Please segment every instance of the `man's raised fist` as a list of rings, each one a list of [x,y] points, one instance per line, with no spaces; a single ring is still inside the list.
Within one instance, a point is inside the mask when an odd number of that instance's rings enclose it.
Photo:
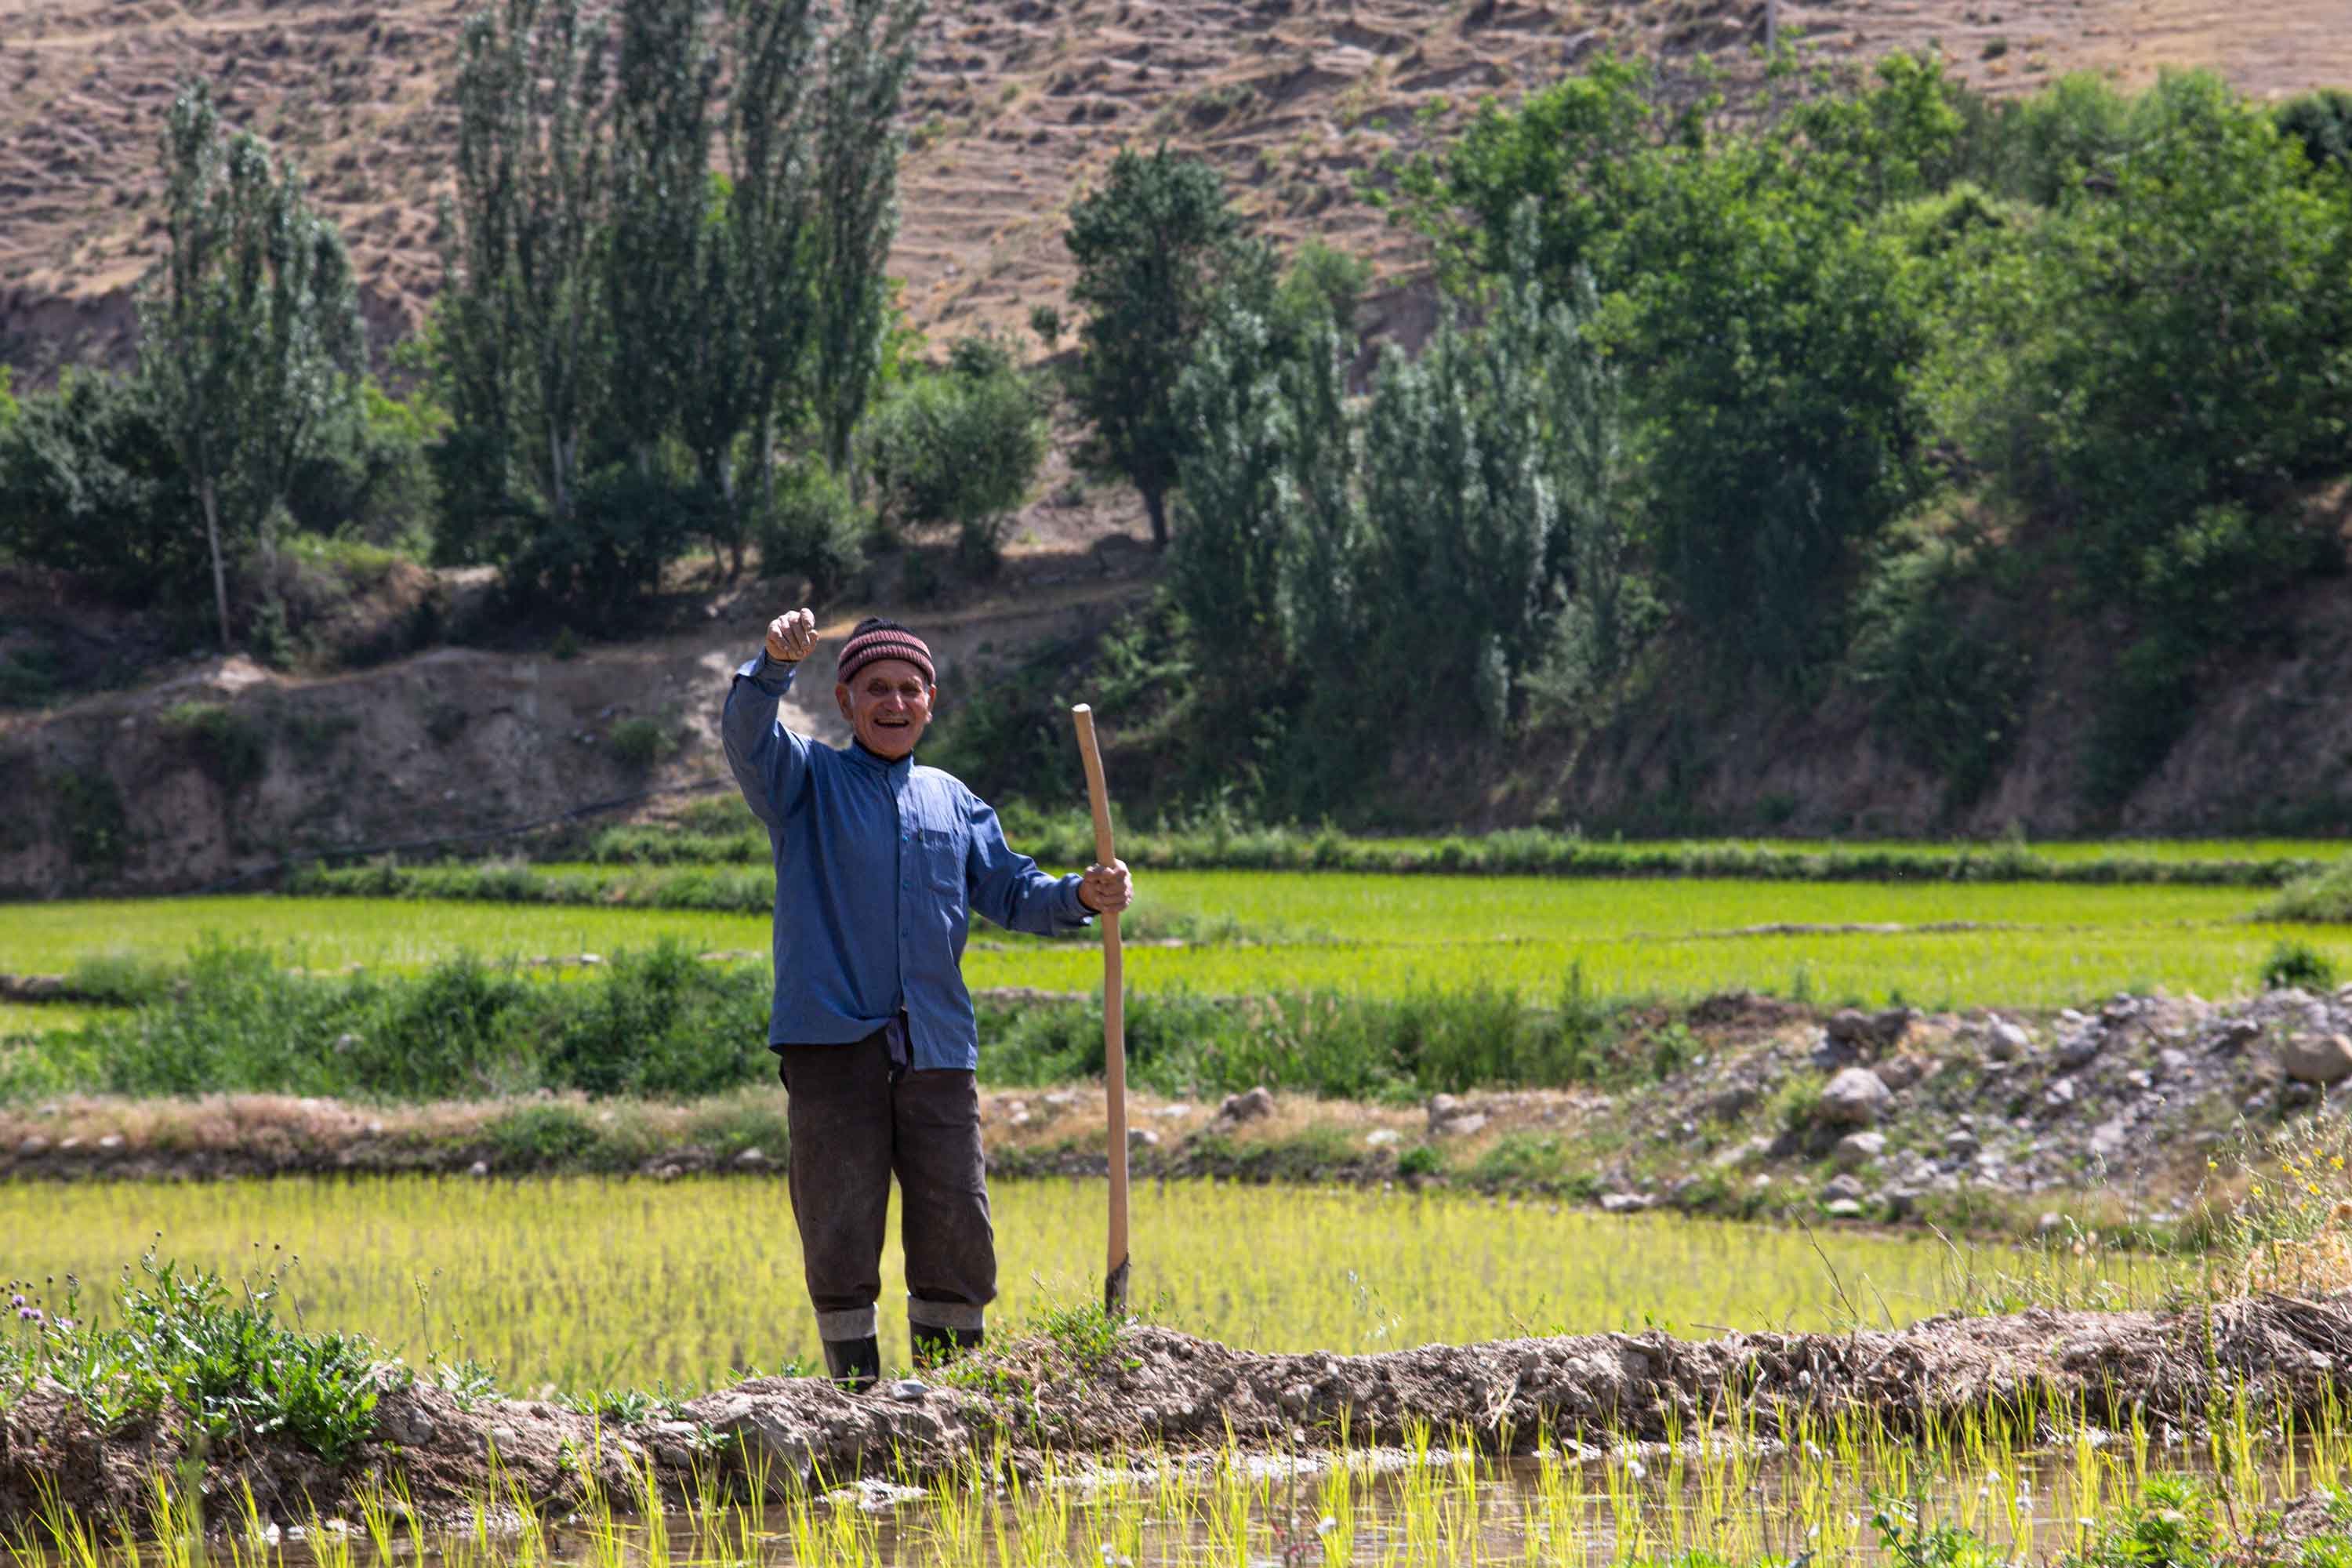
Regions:
[[[765,644],[767,655],[779,662],[796,663],[814,650],[818,638],[815,621],[812,610],[802,608],[778,616],[769,625]]]

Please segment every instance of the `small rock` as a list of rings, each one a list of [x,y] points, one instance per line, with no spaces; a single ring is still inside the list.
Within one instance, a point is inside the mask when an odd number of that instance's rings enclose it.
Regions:
[[[1648,1207],[1650,1200],[1642,1194],[1623,1192],[1604,1194],[1598,1202],[1603,1213],[1615,1214],[1639,1212]]]
[[[1835,1014],[1824,1024],[1824,1033],[1829,1042],[1833,1045],[1854,1050],[1867,1049],[1877,1042],[1871,1016],[1856,1009],[1845,1009]]]
[[[1843,1136],[1832,1149],[1832,1157],[1841,1171],[1853,1171],[1878,1160],[1885,1151],[1886,1140],[1884,1134],[1874,1131],[1858,1131]]]
[[[1402,1142],[1402,1135],[1398,1130],[1391,1128],[1378,1128],[1366,1134],[1364,1142],[1368,1146],[1376,1148],[1392,1145]]]
[[[31,1134],[23,1139],[17,1146],[17,1152],[20,1157],[32,1157],[46,1152],[49,1146],[49,1140],[38,1134]]]
[[[2188,1077],[2193,1072],[2194,1063],[2188,1054],[2176,1048],[2167,1048],[2158,1053],[2157,1065],[2162,1076],[2168,1079]]]
[[[1192,1107],[1181,1103],[1176,1103],[1155,1108],[1149,1113],[1158,1119],[1170,1120],[1184,1117],[1191,1112]]]
[[[1451,1138],[1468,1137],[1483,1130],[1489,1119],[1483,1112],[1469,1112],[1452,1117],[1433,1126],[1432,1131],[1436,1136]]]
[[[1160,1136],[1156,1131],[1131,1127],[1127,1134],[1130,1147],[1155,1147],[1160,1142]]]
[[[2010,1020],[1995,1016],[1987,1021],[1983,1033],[1985,1055],[1990,1060],[1998,1062],[2014,1061],[2031,1050],[2031,1037],[2025,1029]]]
[[[1855,1219],[1863,1216],[1863,1206],[1857,1198],[1847,1197],[1832,1200],[1823,1205],[1823,1213],[1831,1218],[1846,1219]]]
[[[1761,1136],[1752,1137],[1717,1151],[1708,1158],[1707,1164],[1710,1169],[1726,1170],[1764,1155],[1770,1147],[1770,1140]]]
[[[1946,1135],[1943,1146],[1948,1155],[1960,1159],[1972,1158],[1980,1149],[1980,1141],[1974,1132],[1966,1129],[1956,1129]]]
[[[490,1173],[490,1168],[486,1161],[477,1160],[468,1167],[467,1175],[478,1178],[487,1178]]]
[[[2061,1109],[2072,1105],[2076,1098],[2076,1086],[2071,1079],[2061,1078],[2053,1081],[2043,1095],[2043,1103],[2051,1109]]]
[[[2055,1211],[2045,1211],[2038,1216],[2035,1229],[2038,1235],[2046,1237],[2063,1228],[2065,1223],[2064,1215]]]
[[[1898,1092],[1910,1089],[1928,1075],[1934,1064],[1927,1058],[1916,1052],[1901,1052],[1879,1061],[1872,1070],[1889,1089]]]
[[[890,1392],[894,1397],[903,1401],[919,1400],[927,1391],[927,1385],[919,1379],[911,1377],[896,1380],[891,1385]]]
[[[401,1399],[380,1407],[379,1423],[383,1434],[395,1443],[410,1447],[418,1447],[431,1443],[437,1435],[437,1426],[426,1411],[411,1399]]]
[[[1701,1114],[1709,1119],[1721,1121],[1734,1121],[1752,1107],[1759,1098],[1757,1090],[1752,1087],[1741,1084],[1735,1084],[1714,1092],[1700,1104]]]
[[[1885,1082],[1874,1073],[1859,1068],[1847,1068],[1834,1074],[1823,1088],[1820,1103],[1822,1119],[1832,1125],[1864,1127],[1872,1125],[1893,1096]]]
[[[98,1141],[98,1147],[102,1150],[110,1151],[121,1148],[125,1141],[122,1135],[116,1133],[110,1133],[101,1136]]]
[[[2261,1038],[2263,1032],[2262,1025],[2249,1018],[2235,1018],[2224,1023],[2211,1047],[2217,1051],[2237,1051]]]
[[[1824,1202],[1834,1202],[1840,1200],[1858,1200],[1866,1190],[1864,1182],[1849,1172],[1833,1177],[1821,1188],[1820,1195]]]
[[[2105,1037],[2095,1028],[2086,1028],[2062,1038],[2053,1053],[2060,1068],[2070,1070],[2085,1066],[2096,1058],[2105,1047]]]
[[[1075,1105],[1078,1098],[1075,1091],[1066,1090],[1055,1090],[1043,1095],[1044,1101],[1046,1105],[1057,1108],[1066,1108]]]
[[[2290,1078],[2307,1084],[2332,1085],[2352,1075],[2352,1038],[2341,1034],[2323,1035],[2298,1035],[2288,1037],[2278,1050],[2281,1065]]]
[[[1915,1212],[1920,1193],[1916,1187],[1906,1185],[1898,1185],[1887,1188],[1880,1196],[1890,1219],[1903,1219]]]
[[[769,1162],[762,1150],[757,1147],[744,1149],[734,1157],[733,1163],[740,1168],[754,1169],[765,1166]]]
[[[1276,1108],[1271,1089],[1261,1084],[1245,1092],[1228,1096],[1221,1102],[1217,1115],[1222,1120],[1236,1125],[1272,1116]]]

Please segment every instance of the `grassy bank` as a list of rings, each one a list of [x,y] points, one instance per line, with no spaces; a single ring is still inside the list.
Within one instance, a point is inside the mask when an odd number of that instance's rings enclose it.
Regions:
[[[1925,844],[1895,841],[1753,840],[1604,840],[1535,827],[1437,837],[1363,837],[1327,829],[1213,824],[1120,829],[1119,853],[1132,867],[1160,870],[1350,871],[1384,874],[1524,875],[1577,878],[1685,878],[1763,880],[2027,882],[2278,887],[2344,858],[2347,846],[2334,840],[2145,840]],[[581,839],[550,840],[548,854],[612,866],[768,865],[772,853],[765,830],[733,801],[701,804],[672,823],[608,827]],[[1093,858],[1091,825],[1083,816],[1007,813],[1007,829],[1016,846],[1048,864],[1085,865]]]
[[[590,976],[565,982],[458,954],[414,975],[291,973],[259,949],[204,945],[183,969],[97,963],[74,976],[74,984],[136,1006],[91,1013],[79,1026],[21,1037],[0,1061],[0,1096],[17,1100],[73,1089],[132,1097],[250,1090],[407,1100],[558,1090],[663,1097],[704,1095],[774,1079],[765,1043],[771,984],[764,963],[708,963],[676,942],[614,954]],[[1598,1002],[1572,984],[1548,999],[1486,988],[1385,998],[1309,992],[1232,1003],[1181,993],[1132,997],[1126,1018],[1129,1071],[1138,1086],[1173,1095],[1215,1094],[1264,1083],[1351,1100],[1409,1097],[1478,1085],[1595,1083],[1647,1069],[1615,1051],[1622,1009]],[[992,1085],[1052,1084],[1100,1074],[1104,1060],[1098,1002],[982,998],[982,1076]]]

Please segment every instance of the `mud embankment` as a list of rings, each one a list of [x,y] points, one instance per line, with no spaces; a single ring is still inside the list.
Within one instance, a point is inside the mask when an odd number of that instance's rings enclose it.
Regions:
[[[367,1490],[397,1481],[421,1513],[442,1518],[496,1486],[552,1506],[578,1500],[592,1486],[625,1496],[648,1464],[663,1486],[682,1492],[714,1468],[773,1494],[885,1472],[920,1483],[998,1451],[1029,1468],[1049,1452],[1083,1456],[1151,1447],[1280,1450],[1397,1443],[1421,1428],[1498,1452],[1526,1452],[1546,1440],[1686,1437],[1743,1406],[1758,1436],[1778,1437],[1801,1419],[1868,1411],[1899,1432],[1990,1411],[2072,1411],[2092,1424],[2196,1426],[2216,1407],[2308,1414],[2342,1394],[2352,1363],[2352,1304],[2265,1296],[2183,1313],[2051,1311],[1933,1321],[1899,1331],[1829,1334],[1738,1334],[1696,1342],[1653,1331],[1430,1347],[1370,1356],[1251,1353],[1156,1327],[1126,1330],[1108,1353],[1088,1357],[1055,1339],[1025,1339],[993,1351],[949,1387],[901,1380],[854,1396],[815,1380],[765,1378],[702,1396],[656,1420],[605,1425],[560,1405],[493,1397],[467,1402],[394,1368],[381,1373],[375,1436],[342,1465],[329,1465],[276,1437],[213,1442],[201,1457],[214,1497],[253,1495],[267,1520],[288,1524],[347,1509]],[[0,1423],[0,1529],[29,1519],[49,1495],[82,1511],[138,1516],[152,1497],[150,1477],[190,1456],[184,1429],[168,1417],[102,1436],[63,1388],[46,1381],[9,1405]]]

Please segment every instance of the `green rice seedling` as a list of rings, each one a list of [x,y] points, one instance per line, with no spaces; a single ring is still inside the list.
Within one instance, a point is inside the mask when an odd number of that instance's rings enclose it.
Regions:
[[[0,1184],[0,1235],[15,1237],[0,1268],[17,1276],[105,1278],[159,1229],[180,1267],[242,1270],[257,1240],[302,1255],[279,1309],[361,1331],[417,1362],[430,1352],[487,1363],[508,1390],[707,1388],[738,1370],[816,1361],[812,1321],[776,1303],[797,1291],[802,1267],[781,1179],[748,1178],[478,1180],[404,1177],[175,1184]],[[1172,1181],[1136,1188],[1135,1234],[1152,1238],[1150,1290],[1172,1325],[1252,1348],[1370,1350],[1546,1332],[1718,1325],[1753,1329],[1849,1327],[1822,1261],[1825,1255],[1848,1291],[1904,1322],[1958,1305],[1966,1279],[2034,1268],[2114,1273],[2123,1304],[2151,1304],[2190,1277],[2157,1260],[2108,1255],[2050,1258],[1992,1247],[1952,1248],[1934,1237],[1844,1233],[1804,1233],[1656,1214],[1619,1217],[1545,1203],[1505,1203],[1457,1193],[1280,1188]],[[994,1312],[1002,1325],[1042,1321],[1051,1309],[1097,1299],[1102,1194],[1092,1183],[1003,1180],[992,1186],[1005,1291]],[[884,1258],[886,1280],[900,1268],[894,1245]]]

